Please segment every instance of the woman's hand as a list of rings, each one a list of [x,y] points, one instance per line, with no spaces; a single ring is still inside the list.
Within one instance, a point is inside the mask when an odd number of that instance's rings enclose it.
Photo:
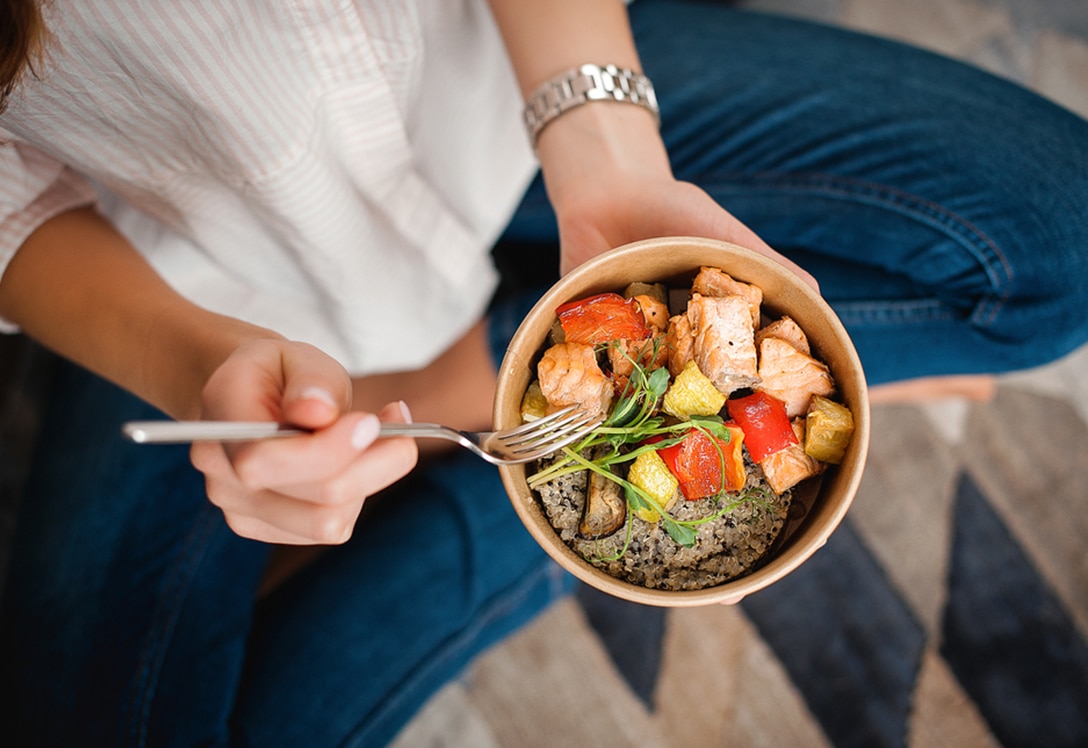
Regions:
[[[190,454],[193,463],[206,477],[208,498],[222,509],[230,528],[243,537],[283,544],[337,544],[348,540],[366,498],[406,475],[416,465],[417,449],[413,439],[377,439],[379,421],[400,422],[411,420],[403,403],[387,404],[378,414],[351,411],[351,379],[338,363],[311,346],[277,340],[257,340],[242,345],[210,378],[204,391],[202,417],[209,419],[279,421],[313,430],[309,435],[226,446],[215,442],[195,443]]]
[[[678,235],[708,237],[737,244],[769,256],[790,268],[814,288],[818,288],[814,277],[774,250],[757,235],[695,185],[675,179],[656,126],[648,112],[628,104],[594,102],[565,113],[542,131],[537,147],[548,192],[559,221],[561,248],[561,272],[565,273],[606,250],[637,240]]]
[[[796,264],[775,251],[750,229],[720,206],[701,189],[690,183],[675,180],[670,177],[626,180],[610,188],[596,191],[588,184],[575,201],[576,206],[560,214],[561,270],[565,273],[604,251],[633,241],[664,236],[695,236],[713,238],[739,245],[766,255],[787,266],[818,290],[815,279]]]
[[[675,235],[701,236],[731,242],[768,255],[791,268],[816,289],[815,279],[775,251],[696,186],[675,180],[656,122],[648,110],[631,104],[596,100],[564,112],[541,130],[536,147],[549,197],[559,220],[562,274],[598,254],[631,241]],[[638,71],[642,70],[624,3],[613,0],[554,0],[548,3],[527,3],[516,0],[489,0],[507,49],[523,96],[528,97],[541,84],[558,73],[586,63],[609,64]]]

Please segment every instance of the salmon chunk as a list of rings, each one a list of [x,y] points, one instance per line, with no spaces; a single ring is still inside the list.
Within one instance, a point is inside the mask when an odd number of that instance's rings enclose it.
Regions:
[[[827,396],[835,391],[834,383],[827,366],[799,350],[786,340],[773,337],[762,338],[760,346],[759,377],[761,381],[756,388],[765,392],[785,402],[788,416],[794,418],[805,414],[813,395]]]
[[[662,332],[666,330],[669,320],[669,314],[667,305],[661,301],[647,294],[641,294],[633,297],[638,304],[640,309],[647,324],[656,332]]]
[[[645,369],[650,370],[667,365],[668,357],[668,349],[664,334],[653,338],[635,341],[619,340],[609,345],[607,353],[610,367],[615,376],[625,378],[630,377],[634,369],[634,361]]]
[[[754,329],[748,301],[743,296],[706,297],[695,293],[689,303],[687,313],[694,338],[693,358],[701,371],[712,381],[719,391],[727,396],[735,390],[755,385],[759,380],[757,369],[757,354],[754,339]]]
[[[810,345],[804,332],[796,322],[788,316],[783,317],[768,324],[755,332],[757,349],[761,344],[763,339],[769,337],[779,338],[788,342],[801,352],[807,355],[811,355]]]
[[[791,424],[799,442],[767,456],[759,463],[770,486],[776,493],[780,494],[804,480],[819,474],[825,469],[825,465],[806,454],[804,448],[805,425],[803,419],[796,419]]]
[[[577,405],[594,414],[607,415],[613,394],[613,383],[603,372],[598,364],[594,347],[588,344],[567,342],[554,345],[546,350],[537,366],[537,373],[542,393],[547,401],[549,411],[554,411],[570,405]]]
[[[733,295],[738,295],[747,300],[752,317],[753,328],[758,329],[760,325],[760,310],[763,296],[762,291],[759,287],[738,281],[720,269],[708,267],[702,267],[693,282],[692,287],[692,293],[712,297],[723,297]]]
[[[693,357],[694,337],[689,319],[686,314],[679,314],[670,318],[666,338],[666,344],[668,355],[668,368],[673,377],[678,376]]]

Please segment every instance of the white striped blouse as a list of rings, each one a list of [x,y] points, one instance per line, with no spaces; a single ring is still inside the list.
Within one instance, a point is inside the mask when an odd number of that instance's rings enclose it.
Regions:
[[[516,205],[536,166],[519,120],[520,96],[485,0],[177,0],[90,0],[44,4],[52,37],[45,69],[22,84],[0,121],[0,271],[33,229],[53,214],[94,199],[172,285],[198,303],[319,345],[357,374],[422,366],[479,317],[496,282],[487,251]]]

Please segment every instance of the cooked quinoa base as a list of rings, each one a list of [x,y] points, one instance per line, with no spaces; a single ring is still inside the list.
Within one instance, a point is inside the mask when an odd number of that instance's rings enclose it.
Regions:
[[[766,484],[759,467],[749,462],[746,489],[756,488],[757,501],[746,501],[720,517],[696,526],[696,543],[690,549],[679,544],[669,536],[662,523],[647,523],[628,510],[628,521],[613,534],[599,539],[584,539],[578,531],[586,496],[587,471],[572,473],[536,487],[535,492],[550,523],[566,544],[590,563],[615,577],[635,585],[662,590],[696,590],[718,585],[752,572],[766,556],[783,527],[789,510],[792,491],[777,496]],[[680,498],[669,512],[676,520],[693,520],[713,514],[723,507],[712,498],[690,501]],[[630,541],[623,555],[615,560],[606,560],[618,555],[628,541],[630,531]],[[736,501],[737,494],[726,494],[725,502]]]

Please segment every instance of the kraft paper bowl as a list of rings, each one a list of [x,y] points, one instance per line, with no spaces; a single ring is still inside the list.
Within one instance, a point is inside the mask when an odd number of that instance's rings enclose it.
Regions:
[[[734,602],[775,582],[799,567],[821,547],[844,518],[860,483],[868,451],[870,422],[867,388],[862,366],[850,338],[830,306],[787,267],[745,248],[719,241],[690,237],[670,237],[641,241],[620,247],[589,261],[561,279],[537,302],[512,338],[500,367],[495,403],[495,428],[505,429],[519,424],[521,398],[535,376],[535,367],[556,317],[555,309],[563,303],[608,291],[621,292],[628,283],[638,281],[689,284],[702,265],[720,268],[740,281],[757,285],[764,293],[764,317],[790,316],[805,330],[815,355],[829,366],[842,401],[852,410],[856,429],[843,462],[795,488],[789,519],[769,555],[747,575],[710,588],[693,591],[671,591],[650,589],[622,581],[591,565],[560,540],[526,481],[526,465],[501,466],[500,473],[512,504],[530,534],[559,565],[586,584],[625,600],[657,606],[682,607]]]

